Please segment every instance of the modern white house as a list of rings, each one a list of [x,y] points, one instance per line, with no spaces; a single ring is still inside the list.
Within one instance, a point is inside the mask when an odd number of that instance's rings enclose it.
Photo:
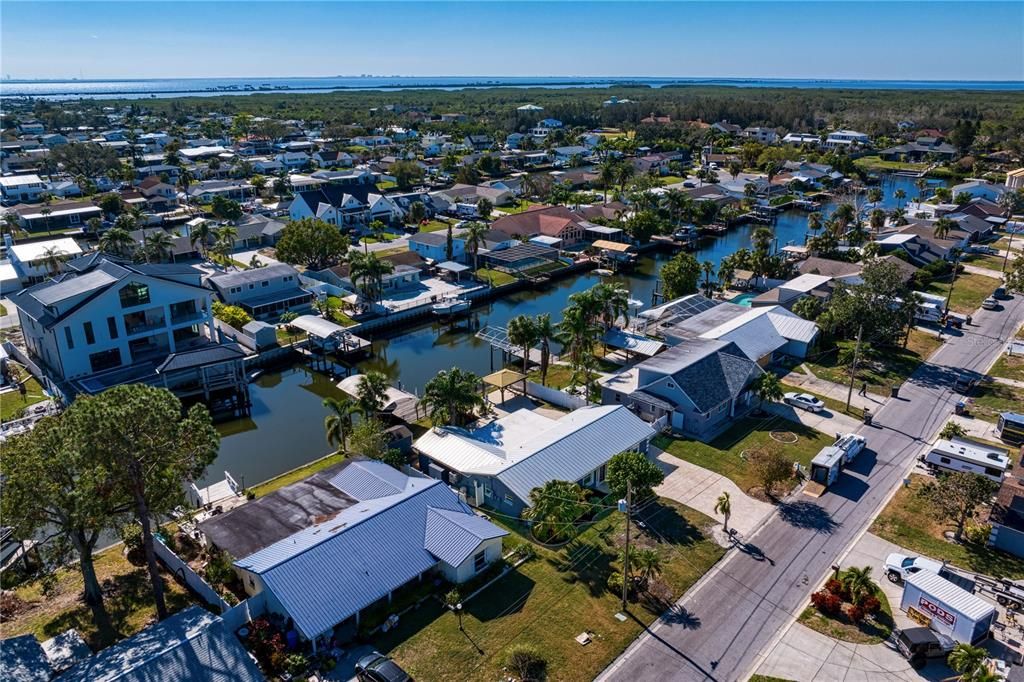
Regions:
[[[33,202],[39,200],[42,194],[47,191],[48,185],[36,174],[0,176],[0,192],[5,203]]]
[[[55,276],[63,272],[65,262],[82,255],[83,251],[76,241],[70,238],[63,238],[44,241],[13,243],[9,234],[5,234],[4,238],[10,263],[22,285],[26,286],[40,282],[49,277]]]
[[[823,146],[828,149],[841,148],[846,148],[854,146],[870,146],[870,137],[866,134],[856,131],[846,129],[834,131],[828,134]]]
[[[49,370],[53,377],[71,380],[119,368],[164,360],[171,354],[208,345],[215,334],[211,309],[212,291],[201,285],[202,270],[184,265],[133,264],[117,262],[100,256],[83,258],[67,263],[67,274],[22,290],[10,298],[16,309],[28,352]]]
[[[1007,186],[995,184],[984,180],[969,180],[949,188],[954,198],[960,194],[967,194],[974,198],[983,198],[997,203],[1007,191]]]

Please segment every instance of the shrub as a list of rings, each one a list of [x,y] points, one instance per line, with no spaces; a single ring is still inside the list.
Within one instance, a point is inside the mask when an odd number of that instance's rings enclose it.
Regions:
[[[234,580],[236,576],[230,559],[226,553],[222,552],[218,552],[211,557],[204,570],[204,575],[207,581],[214,585],[225,585]]]
[[[877,597],[871,596],[863,599],[861,606],[866,613],[873,615],[877,614],[881,609],[881,602]]]
[[[247,324],[252,321],[252,317],[244,310],[237,306],[226,305],[216,300],[212,306],[212,311],[215,317],[223,322],[236,329],[240,330]]]
[[[532,682],[544,679],[546,672],[547,662],[537,649],[529,645],[521,644],[510,648],[505,657],[505,666],[523,682]]]
[[[970,523],[965,529],[965,538],[969,543],[983,545],[987,543],[991,532],[991,526],[988,524],[976,524]]]
[[[951,439],[955,437],[962,437],[966,435],[965,429],[958,423],[950,421],[943,428],[940,432],[940,438],[947,439]]]
[[[834,578],[828,580],[825,584],[824,589],[830,593],[841,597],[844,595],[845,589],[840,581]]]
[[[142,528],[138,523],[130,522],[119,528],[119,535],[124,545],[126,554],[141,550],[143,546],[142,537]]]
[[[607,589],[614,594],[621,594],[623,587],[623,575],[617,571],[610,574],[606,583]]]
[[[851,622],[858,623],[863,620],[866,614],[865,610],[863,607],[855,605],[851,605],[846,612]]]
[[[303,673],[308,668],[309,664],[306,656],[300,653],[292,653],[285,658],[284,663],[284,667],[287,672],[294,676]]]
[[[821,612],[830,615],[835,615],[840,611],[842,604],[842,599],[836,595],[826,590],[821,590],[812,594],[811,599],[812,604]]]

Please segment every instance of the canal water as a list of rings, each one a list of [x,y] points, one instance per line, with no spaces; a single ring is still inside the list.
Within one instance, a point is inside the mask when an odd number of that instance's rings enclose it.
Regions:
[[[223,479],[224,470],[252,485],[329,453],[322,422],[327,413],[321,403],[324,397],[341,395],[330,379],[299,364],[283,371],[267,373],[251,386],[252,416],[219,426],[223,437],[219,457],[207,472],[205,484]],[[452,324],[429,322],[374,341],[372,356],[356,366],[359,371],[379,370],[404,389],[421,393],[424,386],[437,372],[456,366],[483,375],[501,367],[500,353],[475,337],[475,333],[487,325],[505,326],[511,318],[521,314],[536,315],[548,312],[556,323],[571,294],[586,290],[604,279],[591,272],[557,281],[538,289],[521,291],[473,310],[472,316]],[[660,268],[670,257],[662,252],[643,258],[633,273],[611,279],[627,286],[632,296],[649,308]],[[750,236],[758,225],[745,225],[732,228],[725,236],[706,240],[694,254],[699,261],[710,260],[717,266],[722,258],[740,248],[751,248]],[[806,231],[807,212],[788,211],[778,216],[773,228],[780,248],[788,244],[803,244]],[[910,200],[919,194],[912,177],[889,176],[883,179],[883,208],[894,208],[897,202],[892,193],[902,188]],[[825,216],[834,209],[834,204],[821,207]]]

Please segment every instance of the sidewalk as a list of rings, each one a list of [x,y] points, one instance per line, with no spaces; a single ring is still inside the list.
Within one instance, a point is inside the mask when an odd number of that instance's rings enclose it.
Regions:
[[[999,271],[973,265],[969,263],[960,263],[965,272],[984,276],[1000,280],[1003,278],[1003,273]]]
[[[844,414],[834,413],[827,408],[820,413],[813,413],[781,403],[765,403],[762,409],[795,422],[798,422],[827,435],[835,435],[855,432],[862,425],[861,421]]]
[[[840,401],[845,403],[850,386],[837,384],[817,377],[802,365],[782,377],[781,381],[785,384],[802,389]],[[851,399],[851,407],[862,409],[866,408],[874,412],[881,408],[887,398],[869,391],[866,396],[859,393],[861,385],[856,384]]]
[[[719,497],[724,491],[730,494],[731,511],[729,526],[741,537],[749,536],[764,522],[773,509],[773,505],[751,498],[728,478],[652,447],[658,464],[666,474],[664,482],[654,490],[657,494],[695,509],[720,522],[722,517],[713,510]]]

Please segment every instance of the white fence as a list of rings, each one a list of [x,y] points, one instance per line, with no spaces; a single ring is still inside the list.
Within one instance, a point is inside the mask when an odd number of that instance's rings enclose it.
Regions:
[[[573,410],[592,404],[583,397],[576,395],[572,395],[564,391],[544,386],[528,380],[526,382],[526,393],[530,396],[566,409]]]
[[[265,594],[262,592],[245,600],[225,611],[220,615],[226,627],[233,632],[237,631],[240,627],[256,618],[260,617],[266,613],[266,603]]]
[[[229,609],[227,602],[200,576],[186,563],[172,551],[158,538],[154,537],[154,549],[157,556],[170,572],[181,578],[187,585],[211,605],[218,608],[223,612]]]
[[[36,363],[19,347],[8,341],[4,341],[2,345],[9,356],[22,365],[38,380],[48,394],[58,399],[65,404],[68,404],[69,400],[63,389],[55,382],[51,380],[40,366]]]

